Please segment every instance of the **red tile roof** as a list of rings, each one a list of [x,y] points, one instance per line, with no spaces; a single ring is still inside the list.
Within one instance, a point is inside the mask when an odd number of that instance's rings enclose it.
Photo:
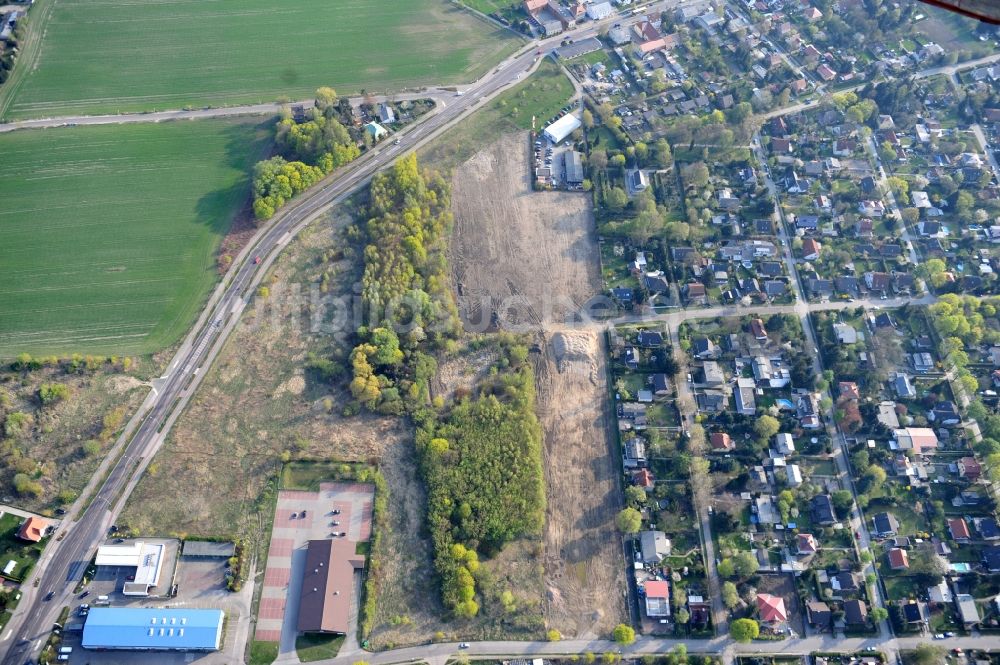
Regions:
[[[908,555],[906,551],[900,548],[891,548],[888,553],[888,558],[891,569],[895,570],[900,569],[908,569],[909,567]]]
[[[668,582],[661,580],[649,580],[644,583],[644,587],[645,593],[648,598],[669,598],[669,587]]]
[[[761,621],[766,622],[782,622],[787,621],[787,613],[783,598],[769,594],[758,594],[757,599],[758,613]]]
[[[730,435],[728,433],[720,432],[715,432],[710,435],[710,443],[712,448],[716,450],[730,450],[733,446]]]
[[[971,535],[967,524],[963,518],[954,518],[948,520],[948,527],[954,539],[969,539]]]
[[[798,534],[797,539],[797,547],[799,553],[815,553],[818,549],[818,543],[813,535],[814,534]]]
[[[19,538],[32,542],[40,542],[44,536],[46,530],[48,526],[48,522],[40,517],[31,516],[22,524],[17,534]]]

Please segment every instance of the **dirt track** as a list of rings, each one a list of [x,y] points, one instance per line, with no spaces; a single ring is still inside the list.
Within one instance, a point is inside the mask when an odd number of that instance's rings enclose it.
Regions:
[[[605,359],[597,333],[589,331],[565,332],[565,316],[600,291],[599,260],[589,199],[583,194],[532,192],[529,179],[527,134],[508,135],[476,155],[456,170],[452,188],[455,223],[451,263],[462,314],[469,329],[483,329],[507,298],[523,297],[517,307],[501,315],[501,327],[528,323],[542,350],[535,360],[538,395],[538,414],[543,426],[548,500],[544,548],[545,617],[547,626],[558,629],[564,636],[605,637],[624,615],[624,562],[612,519],[620,506],[616,461],[609,446]]]

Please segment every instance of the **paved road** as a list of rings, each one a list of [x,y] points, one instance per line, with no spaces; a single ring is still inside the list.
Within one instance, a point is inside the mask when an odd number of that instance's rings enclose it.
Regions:
[[[259,115],[275,115],[285,107],[300,105],[309,109],[315,104],[313,99],[295,102],[281,103],[277,102],[228,107],[206,108],[194,110],[171,110],[143,113],[135,113],[83,116],[68,116],[17,121],[0,124],[0,133],[14,131],[20,129],[35,129],[85,125],[127,124],[179,120],[192,120]],[[390,95],[373,95],[353,97],[349,98],[353,106],[357,107],[367,100],[378,104],[387,100],[398,101],[421,99],[432,99],[439,103],[454,96],[456,91],[468,89],[468,85],[450,86],[447,90],[440,88],[428,88],[424,90]]]
[[[879,637],[863,638],[835,638],[830,634],[777,641],[764,641],[741,644],[724,637],[707,640],[638,638],[634,644],[624,648],[613,642],[605,640],[568,640],[557,642],[543,642],[495,641],[470,643],[468,649],[460,650],[457,643],[432,644],[376,653],[340,653],[337,658],[317,661],[320,665],[350,665],[362,658],[371,665],[390,665],[401,663],[427,662],[436,665],[458,655],[482,659],[553,657],[592,653],[616,652],[628,657],[665,653],[682,644],[691,653],[719,655],[725,657],[760,654],[779,655],[804,655],[820,651],[856,654],[872,649],[893,653],[902,650],[911,650],[926,642],[928,638],[914,637],[888,639]],[[939,643],[949,648],[976,649],[998,651],[1000,647],[995,637],[956,637]]]

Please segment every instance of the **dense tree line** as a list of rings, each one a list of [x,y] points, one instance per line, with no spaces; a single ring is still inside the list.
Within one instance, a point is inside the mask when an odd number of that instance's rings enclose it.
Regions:
[[[414,154],[399,160],[390,170],[375,177],[371,184],[368,218],[363,231],[355,230],[365,238],[362,295],[366,320],[370,324],[358,330],[360,341],[351,354],[352,378],[350,389],[354,398],[367,407],[395,415],[425,407],[430,401],[430,381],[436,371],[436,360],[428,352],[439,348],[459,331],[457,312],[450,290],[447,270],[446,249],[452,223],[448,185],[438,174],[421,174]]]
[[[436,569],[441,578],[443,600],[456,616],[469,618],[479,613],[475,585],[479,551],[488,556],[497,553],[505,544],[518,537],[539,534],[544,521],[545,498],[541,451],[541,429],[534,412],[535,391],[533,375],[524,346],[514,345],[508,348],[505,359],[512,369],[501,374],[476,397],[463,399],[438,421],[428,420],[418,431],[417,446],[428,495],[428,522],[434,544]]]
[[[337,168],[351,162],[360,155],[360,148],[337,118],[341,112],[341,105],[332,88],[319,88],[310,119],[298,122],[286,111],[276,126],[276,145],[280,154],[255,165],[253,176],[253,209],[256,219],[268,219],[289,200]]]

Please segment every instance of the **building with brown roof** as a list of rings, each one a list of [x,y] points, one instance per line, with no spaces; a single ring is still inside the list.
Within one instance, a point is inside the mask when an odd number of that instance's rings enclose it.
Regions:
[[[637,53],[643,55],[663,49],[667,47],[666,41],[661,34],[651,22],[647,21],[643,21],[633,25],[633,37]]]
[[[713,432],[710,436],[710,444],[713,450],[721,450],[725,451],[733,449],[734,445],[729,434],[724,432]]]
[[[24,521],[18,531],[17,535],[20,539],[32,542],[40,542],[44,536],[49,525],[47,521],[42,518],[35,516],[31,516]]]
[[[908,552],[901,548],[893,548],[888,551],[888,559],[891,570],[904,570],[909,568]]]
[[[353,592],[356,587],[355,574],[365,566],[365,557],[356,553],[357,543],[344,537],[333,539],[309,540],[300,597],[297,628],[299,632],[313,632],[346,634],[350,629],[350,611]]]

